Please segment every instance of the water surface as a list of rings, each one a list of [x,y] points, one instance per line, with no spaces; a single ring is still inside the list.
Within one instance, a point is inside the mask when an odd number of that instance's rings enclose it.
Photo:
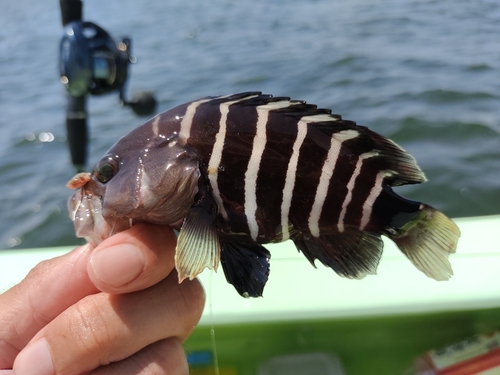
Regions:
[[[255,90],[316,103],[393,139],[415,156],[429,179],[426,184],[398,189],[399,193],[430,204],[453,217],[500,214],[500,3],[493,1],[377,1],[278,0],[274,1],[198,0],[106,0],[85,0],[83,18],[96,22],[118,39],[128,34],[133,40],[133,51],[139,61],[132,68],[129,93],[152,89],[159,100],[160,111],[199,97]],[[65,203],[71,193],[64,185],[74,173],[65,142],[65,92],[58,79],[57,61],[59,40],[62,34],[58,2],[41,2],[33,0],[2,1],[0,23],[0,248],[77,244]],[[89,100],[91,139],[89,167],[121,136],[145,120],[120,107],[115,94]]]

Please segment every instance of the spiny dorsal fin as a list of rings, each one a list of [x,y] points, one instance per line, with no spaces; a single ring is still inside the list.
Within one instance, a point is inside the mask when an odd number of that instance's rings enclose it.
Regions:
[[[343,143],[343,147],[347,149],[349,154],[360,155],[369,152],[378,152],[377,156],[369,161],[375,164],[374,168],[388,171],[386,182],[391,186],[421,183],[426,181],[426,177],[412,156],[394,142],[372,131],[366,127],[357,125],[354,121],[346,120],[337,114],[332,114],[331,109],[319,108],[313,104],[309,104],[301,100],[292,100],[288,97],[277,97],[259,92],[247,92],[219,98],[215,98],[214,103],[237,100],[248,98],[239,102],[236,106],[262,106],[275,102],[289,102],[290,105],[279,108],[272,109],[273,112],[303,120],[329,137],[336,133],[346,130],[355,130],[359,135]]]
[[[269,265],[270,253],[261,245],[245,243],[227,242],[220,243],[222,247],[221,260],[222,265],[227,281],[232,284],[241,296],[246,297],[261,297],[269,275]]]
[[[230,95],[220,96],[212,97],[214,96],[205,97],[208,99],[214,99],[210,102],[214,104],[215,104],[227,102],[244,99],[244,98],[249,97],[272,97],[272,95],[264,95],[263,96],[261,92],[245,92],[241,93],[238,93]]]
[[[238,103],[238,105],[263,105],[278,101],[288,101],[291,105],[281,108],[271,110],[287,116],[305,120],[309,125],[313,126],[329,137],[336,133],[346,130],[355,130],[359,136],[343,143],[351,154],[360,155],[369,152],[377,151],[378,155],[375,159],[377,169],[391,171],[390,176],[387,180],[390,186],[421,183],[426,181],[426,177],[416,163],[415,159],[397,144],[364,126],[359,126],[353,121],[343,119],[339,114],[332,114],[331,109],[319,108],[313,104],[308,104],[304,101],[298,100],[292,100],[288,97],[273,97],[269,95],[260,95]]]
[[[175,255],[175,266],[178,272],[179,283],[188,278],[192,280],[206,268],[217,270],[221,252],[216,225],[217,207],[212,198],[206,195],[194,206],[189,210],[179,233]]]
[[[456,251],[457,242],[461,232],[454,222],[441,212],[427,205],[422,204],[420,209],[421,211],[419,215],[401,228],[398,233],[390,236],[400,249],[412,262],[417,268],[429,277],[439,281],[448,280],[453,274],[451,266],[448,260],[448,256]]]
[[[363,232],[351,227],[347,227],[344,231],[321,236],[317,238],[314,237],[306,239],[295,239],[294,242],[299,251],[303,252],[307,259],[315,266],[314,262],[316,258],[326,266],[330,267],[338,274],[344,277],[358,279],[362,278],[368,274],[375,274],[383,249],[383,243],[379,236],[369,233]]]
[[[272,112],[282,113],[288,115],[292,115],[296,117],[319,115],[323,114],[330,115],[332,119],[341,119],[342,116],[331,114],[331,109],[319,108],[314,104],[309,104],[302,100],[293,100],[289,97],[275,97],[271,95],[253,92],[249,93],[245,93],[245,96],[255,95],[258,94],[258,96],[250,98],[247,100],[242,101],[237,104],[239,106],[262,106],[276,102],[289,102],[291,105],[272,109]],[[234,99],[231,95],[230,100],[241,99],[241,95]]]

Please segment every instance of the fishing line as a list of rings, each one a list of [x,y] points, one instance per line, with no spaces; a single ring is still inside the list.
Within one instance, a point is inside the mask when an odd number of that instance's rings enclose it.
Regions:
[[[212,302],[212,292],[213,288],[212,283],[212,278],[215,271],[211,270],[210,272],[208,290],[209,316],[210,314],[210,337],[212,349],[214,371],[215,375],[220,375],[218,362],[217,347],[216,345],[215,330],[213,311]]]

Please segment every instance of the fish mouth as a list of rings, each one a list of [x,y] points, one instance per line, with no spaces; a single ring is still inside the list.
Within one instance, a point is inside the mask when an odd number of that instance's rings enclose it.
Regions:
[[[135,224],[133,219],[124,217],[113,217],[105,219],[102,214],[102,198],[91,191],[86,190],[83,186],[72,195],[68,202],[68,209],[75,228],[76,236],[80,238],[85,238],[88,242],[94,246],[100,245],[100,243],[114,234],[125,230],[131,227]]]

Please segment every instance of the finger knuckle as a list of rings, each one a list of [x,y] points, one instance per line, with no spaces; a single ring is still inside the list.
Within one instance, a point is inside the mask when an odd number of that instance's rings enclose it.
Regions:
[[[98,358],[100,364],[104,364],[104,359],[108,357],[109,349],[113,347],[117,342],[117,333],[114,325],[110,324],[107,318],[108,313],[103,307],[92,298],[88,298],[83,300],[76,304],[72,314],[70,315],[68,323],[69,332],[71,332],[75,344],[83,355],[91,355]]]

